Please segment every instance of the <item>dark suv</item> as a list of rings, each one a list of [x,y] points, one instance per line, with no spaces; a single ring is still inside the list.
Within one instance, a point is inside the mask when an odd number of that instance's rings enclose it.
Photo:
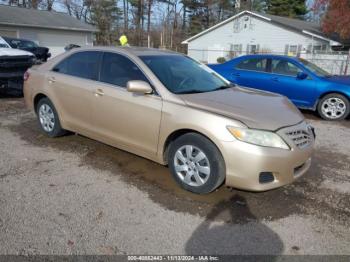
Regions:
[[[13,48],[24,50],[33,53],[36,57],[37,60],[41,62],[46,62],[47,60],[51,55],[49,52],[49,48],[45,47],[38,46],[35,42],[28,40],[24,39],[20,39],[7,37],[3,37],[4,40]]]

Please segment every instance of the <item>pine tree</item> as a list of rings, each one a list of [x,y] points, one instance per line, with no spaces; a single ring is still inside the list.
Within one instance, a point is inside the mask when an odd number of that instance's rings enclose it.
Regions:
[[[109,45],[113,42],[112,35],[113,31],[117,28],[114,27],[117,25],[120,18],[121,10],[118,8],[115,0],[99,0],[98,2],[93,1],[91,8],[91,20],[92,24],[94,24],[98,27],[99,31],[96,35],[96,39],[99,44],[105,45]]]
[[[308,11],[305,2],[307,1],[303,0],[267,0],[267,11],[269,14],[283,16],[294,18],[297,17],[301,17],[305,15]]]

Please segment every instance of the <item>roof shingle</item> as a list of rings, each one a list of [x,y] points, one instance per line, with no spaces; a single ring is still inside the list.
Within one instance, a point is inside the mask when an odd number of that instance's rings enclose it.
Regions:
[[[85,31],[94,32],[98,30],[95,27],[89,24],[83,22],[68,15],[64,13],[52,11],[45,11],[33,9],[23,8],[4,5],[0,5],[0,25],[6,25],[21,26],[32,27],[45,28],[66,30],[79,31]]]

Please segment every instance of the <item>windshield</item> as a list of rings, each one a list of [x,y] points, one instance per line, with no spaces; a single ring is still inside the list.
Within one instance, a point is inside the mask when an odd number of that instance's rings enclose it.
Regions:
[[[0,43],[0,48],[9,48],[8,45],[4,44],[5,43]]]
[[[140,56],[140,58],[152,71],[169,91],[176,94],[183,94],[209,92],[232,87],[229,83],[206,66],[188,57],[179,55],[162,55],[158,56]]]
[[[331,75],[326,71],[314,64],[304,59],[301,59],[300,57],[299,61],[306,67],[311,71],[317,75],[321,77],[327,77]]]
[[[19,47],[24,48],[28,48],[37,47],[37,44],[34,42],[25,40],[21,40],[18,45]]]

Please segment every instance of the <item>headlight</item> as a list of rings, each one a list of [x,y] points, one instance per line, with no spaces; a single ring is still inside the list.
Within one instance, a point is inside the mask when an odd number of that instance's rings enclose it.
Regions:
[[[231,134],[237,139],[244,142],[256,145],[270,147],[286,149],[290,149],[289,147],[280,136],[273,132],[243,128],[231,127],[227,127]]]

